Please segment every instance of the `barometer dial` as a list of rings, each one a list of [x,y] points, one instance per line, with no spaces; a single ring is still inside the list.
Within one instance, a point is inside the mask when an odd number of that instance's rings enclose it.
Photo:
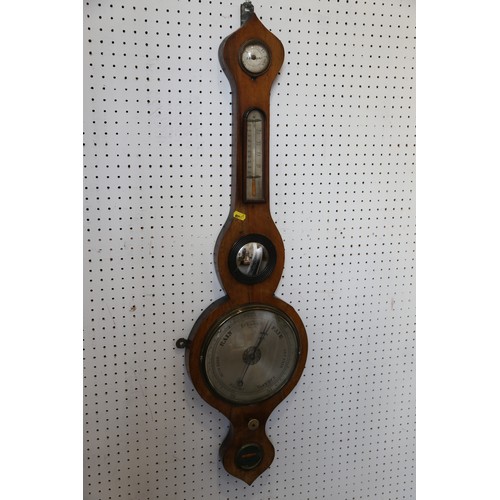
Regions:
[[[260,402],[272,396],[284,386],[294,372],[299,354],[299,342],[296,328],[282,312],[269,306],[247,306],[238,309],[216,324],[209,335],[204,354],[204,369],[208,382],[215,393],[226,400],[236,404],[250,404]]]

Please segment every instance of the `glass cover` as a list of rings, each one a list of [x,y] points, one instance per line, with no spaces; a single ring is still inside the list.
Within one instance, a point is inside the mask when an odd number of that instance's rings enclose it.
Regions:
[[[269,53],[266,47],[261,42],[255,41],[247,44],[241,51],[240,60],[244,68],[249,72],[256,75],[263,73],[268,68],[270,61]]]
[[[214,326],[204,351],[204,367],[206,376],[210,385],[219,396],[237,404],[246,404],[258,402],[269,398],[281,389],[291,377],[295,369],[299,353],[298,334],[293,324],[285,314],[278,310],[267,306],[247,306],[236,310]]]
[[[269,262],[269,254],[265,246],[257,242],[249,242],[241,247],[236,256],[236,265],[239,272],[249,277],[258,277],[266,269]]]
[[[263,157],[263,152],[264,116],[262,112],[256,109],[249,112],[246,117],[246,178],[245,197],[246,201],[264,201],[264,193],[263,176],[264,172]]]

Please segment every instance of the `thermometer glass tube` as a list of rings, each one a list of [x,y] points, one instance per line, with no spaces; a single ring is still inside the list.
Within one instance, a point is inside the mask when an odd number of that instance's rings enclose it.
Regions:
[[[263,180],[264,158],[263,150],[264,146],[264,115],[260,110],[254,109],[246,114],[246,119],[245,162],[246,166],[244,183],[245,181],[245,201],[250,202],[260,202],[265,201]]]

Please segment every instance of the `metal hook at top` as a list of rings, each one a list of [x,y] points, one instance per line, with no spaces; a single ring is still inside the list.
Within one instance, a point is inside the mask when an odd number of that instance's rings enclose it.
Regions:
[[[242,3],[240,7],[240,17],[241,25],[243,25],[249,18],[254,12],[254,7],[250,0],[246,2]]]

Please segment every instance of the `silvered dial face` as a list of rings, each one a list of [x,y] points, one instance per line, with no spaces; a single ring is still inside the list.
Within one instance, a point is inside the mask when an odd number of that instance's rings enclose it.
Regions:
[[[270,61],[270,55],[268,49],[262,42],[257,41],[253,41],[244,45],[240,53],[240,60],[242,65],[249,73],[257,75],[263,73],[268,68]]]
[[[262,401],[274,395],[288,382],[294,371],[297,363],[299,352],[298,334],[293,324],[285,314],[274,308],[267,306],[245,306],[234,311],[217,323],[210,334],[204,350],[203,366],[206,377],[214,392],[224,399],[237,404],[249,404]]]

